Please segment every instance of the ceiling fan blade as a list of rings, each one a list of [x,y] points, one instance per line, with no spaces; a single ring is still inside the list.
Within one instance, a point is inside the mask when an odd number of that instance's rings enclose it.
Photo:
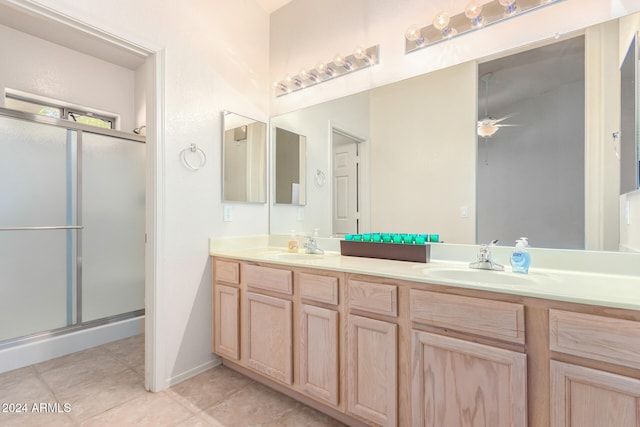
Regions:
[[[512,113],[497,119],[492,119],[496,122],[494,123],[499,123],[512,117],[518,114],[519,113]]]

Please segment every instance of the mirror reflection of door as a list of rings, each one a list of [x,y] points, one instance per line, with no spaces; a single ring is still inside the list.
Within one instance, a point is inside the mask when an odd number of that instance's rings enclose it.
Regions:
[[[358,233],[360,228],[359,219],[359,166],[358,157],[359,145],[362,141],[333,128],[332,133],[333,187],[332,226],[334,235],[340,235]]]

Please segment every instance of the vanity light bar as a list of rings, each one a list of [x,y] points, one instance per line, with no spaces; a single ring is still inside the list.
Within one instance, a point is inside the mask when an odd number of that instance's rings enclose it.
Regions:
[[[433,24],[421,28],[411,25],[405,33],[405,54],[419,50],[424,48],[471,32],[554,4],[566,0],[493,0],[485,4],[481,4],[481,0],[470,0],[464,12],[450,17],[444,12],[439,13],[434,20]]]
[[[363,69],[368,68],[379,63],[379,44],[368,48],[357,47],[349,56],[336,55],[330,62],[320,62],[314,68],[301,70],[298,74],[286,77],[280,81],[276,81],[273,85],[276,97],[280,97],[350,73]]]

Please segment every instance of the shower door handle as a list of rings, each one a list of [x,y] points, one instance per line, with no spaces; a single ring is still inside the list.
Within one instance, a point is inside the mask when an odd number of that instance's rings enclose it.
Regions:
[[[83,226],[43,226],[41,227],[0,227],[0,231],[27,231],[56,230],[82,229],[85,227]]]

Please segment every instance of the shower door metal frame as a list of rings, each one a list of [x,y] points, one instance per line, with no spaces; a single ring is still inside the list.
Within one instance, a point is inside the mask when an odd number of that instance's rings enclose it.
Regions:
[[[68,230],[68,232],[76,231],[76,321],[69,321],[72,316],[68,310],[67,319],[69,324],[67,326],[0,341],[0,350],[29,342],[60,335],[141,316],[145,314],[145,308],[86,322],[82,322],[82,229],[82,225],[57,225],[55,226],[14,227],[0,227],[0,232],[17,231]],[[21,111],[0,107],[0,117],[7,117],[66,129],[77,132],[76,175],[77,179],[76,196],[76,224],[82,224],[82,136],[84,132],[117,138],[139,143],[146,143],[146,138],[140,135],[116,130],[97,127],[70,121],[65,119],[59,119]]]

